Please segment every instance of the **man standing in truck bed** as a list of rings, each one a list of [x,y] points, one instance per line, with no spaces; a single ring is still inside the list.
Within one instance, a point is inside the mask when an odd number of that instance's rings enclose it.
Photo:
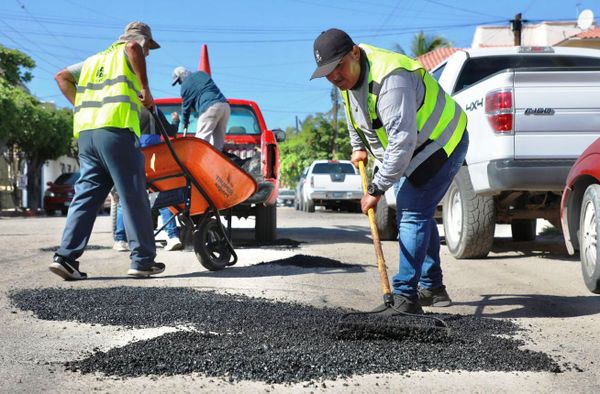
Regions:
[[[451,301],[443,283],[439,252],[440,242],[434,215],[436,208],[462,164],[468,148],[468,135],[466,131],[466,115],[459,106],[424,69],[417,61],[406,56],[364,44],[356,45],[346,33],[337,29],[330,29],[318,36],[314,43],[314,56],[318,67],[310,78],[325,77],[340,89],[344,101],[353,150],[352,161],[356,166],[360,160],[366,164],[369,152],[383,163],[361,201],[362,212],[366,213],[371,208],[375,209],[380,198],[388,188],[394,186],[396,193],[400,251],[399,273],[393,278],[394,308],[409,313],[422,313],[422,306],[449,306]]]
[[[191,112],[195,111],[198,117],[197,125],[196,136],[210,143],[220,151],[223,149],[227,123],[229,119],[231,111],[230,107],[226,99],[210,76],[203,71],[199,71],[192,73],[184,67],[176,67],[173,72],[172,85],[181,84],[182,109],[183,125],[185,131],[188,128]]]

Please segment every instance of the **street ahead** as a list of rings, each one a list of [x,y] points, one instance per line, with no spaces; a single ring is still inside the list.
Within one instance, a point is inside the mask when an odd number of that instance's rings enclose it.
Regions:
[[[588,292],[582,281],[578,259],[567,255],[561,237],[539,222],[540,235],[535,242],[511,243],[509,228],[499,228],[493,251],[487,259],[456,261],[442,246],[442,258],[446,285],[455,305],[449,308],[424,308],[428,313],[442,313],[454,330],[451,340],[440,343],[421,343],[385,341],[339,341],[330,332],[341,309],[370,310],[381,302],[380,285],[366,216],[326,211],[306,213],[283,207],[278,208],[278,241],[269,246],[259,246],[250,241],[251,220],[234,221],[234,240],[240,263],[217,273],[204,270],[192,251],[166,252],[159,248],[158,260],[168,264],[164,274],[149,280],[127,279],[128,253],[113,252],[109,216],[98,217],[88,250],[79,261],[91,279],[83,282],[64,282],[46,269],[60,240],[65,217],[15,218],[0,217],[0,328],[0,392],[71,392],[100,390],[110,392],[382,392],[566,392],[583,393],[600,392],[600,333],[600,298]],[[383,248],[391,278],[397,270],[397,242],[385,242]]]

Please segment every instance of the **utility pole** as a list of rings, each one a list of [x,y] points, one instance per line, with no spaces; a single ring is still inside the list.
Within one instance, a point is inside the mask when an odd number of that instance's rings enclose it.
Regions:
[[[514,37],[514,45],[517,46],[521,46],[521,41],[522,23],[523,23],[522,19],[522,15],[523,14],[519,13],[515,15],[515,19],[511,20],[510,19],[511,29],[513,31]]]
[[[338,117],[337,113],[338,109],[338,89],[335,87],[333,87],[331,93],[332,103],[333,101],[332,115],[333,119],[332,124],[333,133],[332,138],[332,145],[331,154],[332,159],[335,159],[337,154],[337,146],[338,126],[337,117]]]

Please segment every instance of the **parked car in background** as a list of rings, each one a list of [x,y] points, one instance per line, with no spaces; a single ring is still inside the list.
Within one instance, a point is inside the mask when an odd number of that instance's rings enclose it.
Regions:
[[[295,192],[295,197],[294,206],[296,210],[303,210],[303,193],[304,181],[309,167],[305,167],[302,172],[298,181],[296,185]]]
[[[315,160],[308,168],[304,182],[302,194],[302,210],[308,212],[315,212],[315,206],[323,206],[327,209],[342,209],[353,212],[360,212],[360,200],[363,194],[361,183],[361,178],[355,166],[348,160]]]
[[[281,189],[280,188],[279,193],[277,200],[277,205],[280,206],[287,206],[291,207],[294,206],[295,196],[295,192],[294,190],[286,189]]]
[[[60,211],[62,215],[66,215],[74,195],[74,185],[80,176],[80,172],[67,172],[58,176],[55,181],[47,183],[48,187],[44,194],[43,205],[44,211],[48,216],[52,216],[56,211]],[[110,195],[108,195],[98,213],[109,213],[111,204]]]
[[[600,294],[600,245],[598,237],[600,230],[600,137],[584,151],[569,172],[561,201],[561,221],[565,242],[569,254],[575,254],[578,250],[584,282],[591,292]]]
[[[68,172],[60,175],[53,181],[47,183],[48,187],[44,194],[44,209],[47,215],[54,215],[55,211],[59,211],[64,215],[66,215],[74,195],[74,185],[80,174],[79,172]]]

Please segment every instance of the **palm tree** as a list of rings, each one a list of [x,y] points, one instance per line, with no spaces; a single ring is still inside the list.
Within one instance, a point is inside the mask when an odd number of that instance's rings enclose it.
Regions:
[[[432,37],[427,35],[422,31],[415,35],[411,44],[411,48],[412,54],[415,58],[438,48],[443,48],[452,47],[452,43],[443,37],[438,35]]]

